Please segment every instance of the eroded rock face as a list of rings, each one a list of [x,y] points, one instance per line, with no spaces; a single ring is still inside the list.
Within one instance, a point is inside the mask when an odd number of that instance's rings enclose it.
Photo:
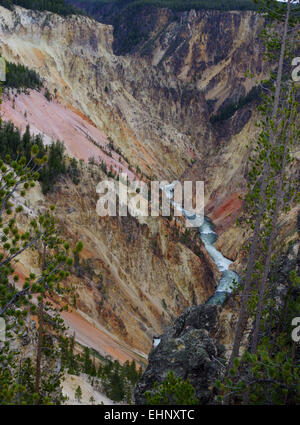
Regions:
[[[236,294],[228,299],[223,306],[207,305],[201,305],[187,308],[162,335],[157,337],[158,344],[153,348],[149,355],[147,368],[136,387],[135,392],[135,399],[137,404],[145,404],[146,400],[144,395],[146,391],[152,391],[155,382],[161,383],[166,377],[168,371],[172,370],[176,376],[189,380],[196,390],[196,396],[201,404],[214,403],[213,383],[224,373],[225,358],[228,360],[231,351],[240,304],[240,295]],[[271,273],[272,296],[276,302],[276,309],[282,309],[289,289],[291,285],[290,272],[295,271],[299,276],[300,262],[299,222],[288,249],[284,249],[282,255],[278,255],[278,259]],[[241,346],[241,353],[250,348],[253,329],[252,317],[247,324]],[[299,288],[294,288],[291,293],[295,300],[299,295]],[[296,215],[299,221],[300,215],[299,211]],[[299,349],[295,355],[300,356]]]
[[[42,13],[16,8],[13,12],[1,7],[0,31],[1,43],[1,53],[9,60],[23,64],[36,70],[41,76],[52,93],[57,89],[57,97],[63,104],[75,107],[91,119],[96,126],[112,138],[116,147],[120,148],[134,167],[138,166],[146,173],[170,178],[180,176],[191,162],[196,152],[201,155],[211,148],[212,134],[209,124],[206,103],[202,93],[193,87],[189,87],[158,68],[150,65],[142,58],[115,56],[112,49],[113,37],[113,28],[109,25],[104,25],[85,17],[77,17],[73,16],[65,18],[49,13]],[[196,119],[197,126],[193,125]]]
[[[57,99],[67,106],[72,105],[88,117],[101,130],[113,139],[115,146],[121,149],[134,167],[138,166],[148,175],[166,178],[184,178],[195,177],[206,180],[206,200],[221,195],[224,187],[210,175],[215,172],[216,163],[215,156],[220,157],[220,183],[224,178],[223,170],[230,168],[237,177],[230,186],[227,178],[225,197],[237,191],[237,185],[244,179],[239,167],[247,153],[240,149],[238,163],[236,157],[228,158],[228,152],[236,152],[236,143],[245,147],[254,128],[251,124],[248,135],[239,137],[241,127],[231,126],[223,139],[209,122],[210,113],[215,113],[224,102],[235,101],[249,91],[254,83],[245,79],[244,72],[250,66],[258,79],[263,78],[266,70],[261,69],[260,49],[256,40],[263,22],[254,12],[220,12],[216,11],[183,13],[170,18],[170,11],[164,9],[144,11],[139,20],[140,25],[147,21],[151,27],[147,44],[150,48],[145,53],[141,47],[128,56],[118,56],[114,54],[114,28],[110,25],[105,25],[84,17],[70,17],[64,18],[48,13],[42,13],[16,8],[14,12],[1,8],[0,32],[2,54],[8,59],[34,68],[46,81],[48,87],[52,93],[57,89]],[[245,118],[237,121],[246,127],[250,115],[245,112]],[[231,134],[238,134],[235,140],[231,140]]]
[[[132,217],[98,217],[96,209],[97,196],[96,189],[98,182],[105,178],[97,166],[81,164],[81,182],[77,186],[68,179],[57,184],[54,190],[45,196],[38,192],[38,185],[27,195],[26,204],[33,213],[56,204],[56,218],[61,234],[73,245],[79,240],[83,241],[84,247],[79,265],[73,271],[69,281],[75,286],[77,295],[76,310],[70,316],[66,314],[67,321],[82,343],[90,346],[104,354],[115,356],[122,361],[127,360],[130,351],[139,353],[145,358],[151,348],[153,334],[160,334],[187,306],[204,303],[213,295],[220,277],[218,271],[198,238],[185,240],[182,232],[178,229],[174,220],[170,221],[166,218],[147,217],[139,221]],[[24,282],[24,276],[33,271],[38,275],[40,271],[37,259],[29,252],[22,256],[18,269],[20,276],[20,282]],[[112,350],[107,350],[108,338],[97,331],[97,327],[110,333],[115,338],[111,345]],[[125,355],[116,349],[116,341],[127,347]],[[29,219],[25,211],[20,217],[24,229]]]
[[[146,22],[144,28],[148,29],[148,38],[134,48],[134,52],[146,57],[151,64],[162,68],[168,73],[187,83],[191,84],[204,91],[206,99],[210,101],[210,110],[217,111],[220,106],[225,105],[232,101],[236,101],[247,93],[254,83],[245,78],[244,71],[251,69],[259,79],[263,76],[267,69],[266,65],[262,58],[263,49],[259,40],[259,34],[264,24],[264,19],[255,12],[251,11],[198,11],[192,10],[188,12],[175,13],[167,9],[146,8],[136,14],[141,17],[136,25],[141,26]],[[123,28],[123,40],[126,36],[125,28]],[[128,25],[127,33],[131,30]],[[151,22],[152,28],[148,28]]]
[[[135,400],[137,404],[145,404],[145,392],[151,390],[155,382],[161,383],[165,378],[170,369],[178,376],[186,380],[188,378],[196,390],[196,397],[201,404],[207,404],[213,402],[213,395],[212,388],[216,379],[222,375],[224,369],[220,359],[224,352],[224,348],[215,338],[218,326],[220,307],[211,305],[199,305],[185,310],[181,316],[160,337],[160,342],[157,347],[153,348],[149,356],[149,364],[144,374],[138,384],[135,390]]]
[[[0,21],[1,53],[9,60],[27,65],[39,73],[52,93],[56,90],[56,99],[67,107],[76,110],[113,140],[115,147],[121,150],[134,172],[137,166],[147,175],[160,179],[203,180],[205,184],[206,213],[216,222],[218,232],[228,228],[240,213],[242,205],[238,198],[246,186],[248,152],[246,147],[256,131],[251,107],[242,110],[221,128],[215,129],[209,121],[211,115],[229,102],[236,101],[247,93],[255,83],[245,78],[244,71],[250,67],[258,80],[265,77],[267,70],[262,67],[261,48],[258,42],[258,35],[264,23],[255,12],[192,11],[176,14],[166,9],[145,8],[137,13],[138,23],[143,31],[147,30],[147,38],[125,56],[118,55],[116,28],[81,16],[62,17],[46,12],[42,13],[17,8],[13,11],[2,8]],[[129,29],[124,22],[118,30],[123,31],[122,39],[126,39]],[[44,127],[32,122],[28,112],[28,123],[38,128]],[[101,144],[97,137],[94,141]]]
[[[133,55],[145,58],[150,64],[165,70],[169,74],[203,89],[212,109],[216,110],[222,105],[238,99],[246,94],[253,83],[245,78],[244,71],[251,69],[259,77],[263,75],[265,63],[262,59],[262,51],[258,37],[265,20],[253,11],[230,11],[206,10],[178,12],[165,8],[157,8],[153,6],[141,5],[139,7],[126,9],[123,4],[95,5],[89,7],[84,1],[76,0],[70,0],[75,4],[86,9],[100,22],[112,24],[114,28],[113,50],[116,55]]]
[[[194,12],[183,14],[180,19],[168,22],[168,11],[159,12],[153,27],[153,45],[147,53],[137,49],[134,55],[118,56],[114,54],[113,26],[100,24],[86,17],[62,17],[49,13],[34,12],[18,8],[13,12],[0,7],[0,23],[1,53],[9,60],[34,68],[44,78],[51,93],[57,88],[57,99],[62,105],[81,113],[84,119],[112,138],[115,146],[121,149],[133,167],[138,166],[148,175],[189,180],[205,180],[207,211],[217,225],[218,231],[229,227],[241,210],[240,193],[246,186],[248,150],[246,146],[254,135],[255,116],[250,117],[248,109],[233,117],[224,134],[215,131],[209,122],[209,113],[214,112],[227,100],[237,99],[251,88],[244,76],[251,55],[251,69],[257,77],[265,77],[260,63],[259,48],[255,41],[262,22],[253,12]],[[96,215],[96,182],[85,175],[79,187],[68,183],[56,191],[45,203],[56,203],[58,217],[65,235],[74,241],[82,238],[85,244],[84,259],[89,262],[95,275],[92,280],[87,276],[77,278],[80,311],[91,320],[104,327],[134,348],[146,352],[150,349],[153,332],[161,333],[164,326],[189,305],[203,303],[213,294],[217,281],[217,273],[203,248],[200,257],[174,237],[174,229],[164,220],[150,220],[140,223],[133,219],[100,219]],[[230,258],[236,258],[245,237],[230,229],[228,235],[218,241],[223,253]],[[200,332],[197,337],[200,345],[206,346],[206,333]],[[77,130],[84,132],[84,123],[75,121]],[[188,347],[194,347],[187,334],[183,342]],[[184,337],[179,333],[174,339]]]
[[[86,265],[82,270],[83,276],[75,279],[78,290],[78,299],[77,308],[89,317],[107,329],[134,348],[146,353],[150,351],[153,335],[159,333],[188,306],[203,303],[215,292],[219,277],[216,267],[202,246],[184,244],[181,240],[181,233],[177,232],[175,223],[165,218],[147,217],[139,221],[132,217],[98,217],[96,210],[97,195],[95,190],[99,180],[93,180],[87,171],[83,169],[80,186],[74,186],[70,181],[65,185],[59,185],[53,193],[48,196],[47,203],[56,204],[56,217],[60,223],[62,232],[71,240],[80,239],[84,242],[83,261]],[[97,166],[93,172],[97,174]]]

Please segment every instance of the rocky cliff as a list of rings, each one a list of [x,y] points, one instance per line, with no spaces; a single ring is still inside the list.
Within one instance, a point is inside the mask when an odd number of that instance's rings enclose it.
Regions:
[[[149,365],[137,386],[135,392],[135,400],[137,404],[145,404],[145,399],[144,392],[152,390],[155,382],[161,383],[165,378],[168,372],[172,369],[178,377],[179,376],[185,380],[188,379],[195,389],[195,397],[199,400],[200,404],[207,404],[213,400],[212,390],[215,380],[221,376],[224,369],[222,362],[222,357],[224,353],[224,348],[215,338],[219,325],[219,321],[220,307],[209,305],[203,305],[192,308],[188,308],[160,338],[158,346],[152,350],[149,356]]]
[[[130,346],[146,353],[151,348],[153,334],[157,333],[186,307],[192,303],[194,305],[205,302],[213,293],[217,284],[218,272],[203,247],[195,246],[183,243],[174,223],[165,218],[159,219],[150,217],[137,220],[131,217],[97,217],[96,212],[97,195],[94,190],[97,183],[96,170],[94,179],[84,172],[80,187],[75,187],[71,184],[61,185],[48,200],[56,205],[57,216],[60,221],[63,233],[70,238],[80,237],[84,244],[83,258],[88,265],[78,283],[78,309],[126,342]]]
[[[187,308],[162,335],[158,336],[158,345],[151,350],[149,357],[149,364],[144,374],[140,380],[135,390],[135,399],[137,404],[145,404],[145,392],[152,390],[155,382],[161,384],[170,370],[183,379],[189,379],[195,389],[195,395],[200,404],[216,404],[216,394],[215,381],[224,375],[225,369],[225,360],[230,354],[237,317],[240,305],[240,294],[233,294],[222,307],[213,305],[201,305]],[[288,246],[284,245],[273,267],[270,279],[273,284],[273,288],[271,296],[276,302],[274,306],[275,310],[282,308],[289,290],[296,301],[299,294],[299,287],[292,288],[290,276],[291,271],[295,271],[299,276],[300,266],[300,213],[298,208],[298,213],[294,210],[289,219],[292,224],[291,229],[285,232],[285,236],[281,235],[281,240],[289,241]],[[250,346],[252,334],[252,324],[249,318],[241,345],[242,351]],[[300,354],[296,347],[296,357]],[[268,328],[265,332],[271,332]]]
[[[244,73],[249,67],[259,78],[263,76],[260,45],[256,40],[263,22],[254,12],[221,12],[215,11],[182,13],[179,19],[169,21],[169,12],[164,9],[150,13],[147,19],[153,22],[153,29],[147,41],[149,47],[141,46],[132,55],[118,56],[114,54],[113,26],[98,23],[86,17],[73,17],[63,18],[46,12],[40,13],[17,8],[14,13],[1,7],[1,50],[5,58],[31,66],[43,77],[52,93],[56,89],[57,97],[63,104],[75,107],[87,116],[98,128],[111,137],[115,145],[121,149],[133,167],[139,166],[148,176],[175,178],[188,175],[190,169],[195,162],[207,177],[207,200],[217,189],[221,190],[219,182],[211,183],[210,175],[215,168],[214,158],[223,154],[224,149],[234,150],[237,143],[244,145],[245,136],[231,141],[232,131],[222,138],[209,121],[211,115],[227,102],[235,101],[246,94],[255,83],[245,79]],[[234,167],[232,173],[238,174],[243,155],[236,166],[235,158],[229,159],[230,165],[221,163],[220,172]],[[242,121],[244,126],[249,120],[249,112]],[[235,133],[239,134],[242,129],[235,126]]]
[[[69,154],[86,161],[92,155],[97,161],[99,156],[116,172],[129,169],[132,177],[137,174],[137,167],[143,172],[142,178],[196,179],[205,181],[206,212],[217,225],[217,230],[225,233],[219,243],[229,257],[235,260],[247,235],[233,231],[232,224],[241,211],[242,203],[239,197],[246,188],[248,151],[246,146],[255,134],[255,100],[242,107],[232,117],[216,126],[209,119],[227,105],[244,97],[256,83],[246,79],[244,72],[249,68],[260,80],[269,72],[262,66],[262,54],[258,36],[264,21],[254,12],[194,12],[175,14],[165,9],[147,9],[139,23],[149,22],[150,27],[146,39],[122,56],[112,26],[81,16],[62,17],[46,12],[33,12],[18,7],[11,11],[0,7],[0,52],[8,60],[36,69],[54,98],[49,104],[40,92],[6,98],[3,106],[4,116],[23,129],[29,123],[35,132],[42,132],[46,142],[59,137],[65,142]],[[219,275],[204,248],[195,251],[193,244],[185,246],[173,224],[164,219],[150,219],[139,221],[132,218],[99,219],[96,214],[96,184],[105,176],[83,166],[81,184],[77,187],[65,181],[48,198],[40,197],[41,204],[55,203],[63,231],[72,240],[82,238],[85,245],[84,258],[86,267],[83,276],[75,277],[79,294],[78,311],[88,321],[79,328],[83,339],[89,328],[89,345],[96,345],[91,323],[100,331],[105,329],[118,337],[122,344],[127,344],[125,351],[110,351],[124,360],[132,347],[144,354],[150,351],[153,335],[158,333],[188,306],[204,303],[213,293]],[[106,150],[110,139],[122,155]],[[32,267],[29,260],[25,267]],[[126,25],[121,30],[126,34]]]
[[[155,68],[150,66],[143,60],[137,61],[133,58],[116,57],[112,52],[113,30],[111,26],[103,25],[84,17],[74,17],[64,18],[48,13],[38,13],[17,8],[14,13],[1,8],[1,53],[8,59],[23,63],[37,70],[46,81],[52,93],[56,88],[59,99],[78,108],[93,121],[96,126],[107,134],[129,159],[134,167],[138,165],[145,173],[168,177],[181,175],[193,158],[193,151],[199,151],[200,138],[210,139],[210,131],[205,127],[206,106],[202,94],[194,89],[185,89],[183,84]],[[195,117],[199,117],[204,124],[196,128],[193,124]]]
[[[153,335],[158,334],[188,306],[205,303],[214,293],[219,277],[216,267],[203,247],[197,240],[185,238],[175,221],[164,218],[149,217],[138,220],[132,217],[97,217],[96,204],[98,197],[96,190],[97,183],[106,177],[99,169],[98,165],[88,165],[82,164],[80,168],[81,182],[77,186],[69,179],[63,181],[56,186],[54,191],[45,196],[35,187],[23,202],[26,206],[22,219],[24,227],[32,215],[52,204],[56,205],[56,217],[59,228],[65,238],[73,244],[79,239],[83,241],[84,247],[79,265],[74,269],[70,281],[75,286],[77,295],[76,308],[70,313],[62,313],[71,329],[70,333],[76,332],[77,339],[82,343],[92,347],[104,355],[108,354],[123,361],[133,358],[141,362],[152,346]],[[17,266],[21,285],[27,272],[34,270],[38,274],[37,259],[25,254]]]

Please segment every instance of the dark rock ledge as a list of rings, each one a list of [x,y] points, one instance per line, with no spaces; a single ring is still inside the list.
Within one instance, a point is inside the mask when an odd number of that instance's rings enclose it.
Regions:
[[[158,346],[152,349],[149,355],[149,363],[147,368],[137,385],[135,391],[135,400],[136,404],[145,404],[145,400],[144,393],[152,389],[155,382],[161,383],[165,378],[169,370],[173,370],[176,376],[189,380],[196,390],[196,397],[201,404],[212,404],[214,399],[213,388],[215,380],[222,375],[224,368],[222,364],[221,358],[224,351],[224,347],[218,343],[214,336],[217,330],[219,314],[221,310],[221,306],[211,305],[201,305],[187,308],[164,333],[159,337],[161,340]]]

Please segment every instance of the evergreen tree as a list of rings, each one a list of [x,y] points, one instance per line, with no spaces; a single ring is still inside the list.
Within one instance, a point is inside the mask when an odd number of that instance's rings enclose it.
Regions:
[[[25,157],[27,162],[31,160],[31,152],[34,145],[38,147],[37,159],[44,159],[43,167],[40,168],[37,178],[41,184],[43,193],[46,193],[52,190],[56,182],[63,176],[69,176],[72,180],[74,184],[79,184],[80,172],[76,159],[74,158],[70,160],[70,165],[66,166],[68,160],[65,155],[65,149],[63,143],[59,141],[54,142],[49,146],[44,146],[42,139],[40,135],[34,136],[30,135],[30,128],[28,124],[22,137],[19,130],[10,122],[0,123],[0,155],[3,159],[8,154],[14,161],[22,155]]]
[[[259,137],[257,150],[259,151],[259,155],[255,160],[252,175],[250,172],[250,190],[246,199],[252,210],[252,217],[247,221],[253,229],[253,234],[250,246],[248,262],[247,268],[243,284],[242,303],[236,328],[233,347],[228,366],[228,369],[232,367],[234,358],[238,356],[241,342],[248,315],[248,304],[250,296],[253,279],[256,278],[255,270],[261,266],[262,259],[261,258],[261,238],[263,235],[262,227],[268,228],[272,225],[268,216],[266,219],[266,213],[268,206],[274,219],[274,198],[270,199],[269,194],[274,192],[275,179],[278,180],[278,168],[277,161],[283,165],[283,173],[285,170],[285,166],[288,150],[282,155],[282,147],[288,149],[290,135],[287,136],[285,124],[288,122],[280,116],[282,111],[280,104],[284,90],[283,89],[283,74],[284,60],[287,53],[288,35],[289,27],[293,22],[291,19],[291,0],[289,0],[286,6],[274,6],[274,2],[267,1],[268,6],[271,2],[274,7],[273,12],[270,17],[280,22],[284,19],[283,31],[279,39],[273,37],[267,44],[268,50],[274,50],[279,44],[280,52],[278,66],[276,77],[275,85],[270,87],[271,94],[266,102],[261,109],[266,118],[265,122],[262,122],[262,131]],[[295,105],[292,100],[293,107],[288,109],[291,117],[294,113]],[[291,106],[290,99],[285,104],[285,106]],[[282,7],[286,7],[285,13],[282,13]],[[271,59],[275,53],[269,52]],[[284,139],[282,144],[279,142],[281,137]],[[266,248],[266,239],[262,243]],[[266,273],[268,274],[270,264]]]
[[[77,386],[76,390],[75,391],[75,399],[80,403],[82,399],[82,391],[80,386]]]
[[[92,369],[92,361],[90,355],[90,350],[88,347],[84,347],[83,362],[83,372],[89,375],[91,375]]]
[[[198,401],[195,397],[195,390],[188,380],[186,381],[179,377],[176,377],[173,371],[169,371],[166,376],[165,380],[160,385],[156,382],[152,390],[145,393],[145,396],[147,401],[147,405],[197,405]]]
[[[6,80],[4,83],[4,87],[7,91],[8,88],[13,89],[33,89],[40,90],[42,86],[42,82],[40,77],[36,71],[30,69],[24,65],[16,64],[6,61]]]
[[[283,307],[279,308],[270,303],[268,307],[268,318],[265,318],[265,336],[261,339],[254,354],[247,350],[241,358],[235,358],[232,367],[223,382],[217,380],[216,385],[220,392],[219,399],[222,403],[228,401],[228,393],[232,403],[238,404],[243,403],[268,405],[281,404],[300,404],[300,388],[299,384],[300,374],[299,352],[297,355],[297,343],[292,340],[292,319],[300,315],[300,278],[295,272],[291,272],[289,289]],[[277,284],[277,278],[274,283]]]
[[[291,333],[286,333],[290,328],[291,314],[299,315],[299,307],[295,308],[295,295],[290,290],[299,284],[299,279],[292,273],[290,288],[285,298],[284,308],[279,308],[274,302],[277,281],[272,281],[271,269],[276,265],[276,256],[274,251],[280,213],[286,213],[299,198],[298,177],[292,178],[290,170],[293,160],[291,153],[294,144],[299,142],[299,105],[296,101],[294,83],[291,79],[291,56],[295,50],[294,37],[297,33],[293,27],[299,20],[298,9],[292,6],[300,3],[289,0],[286,4],[279,4],[269,1],[262,2],[271,20],[282,26],[282,33],[277,33],[272,25],[264,32],[267,47],[266,56],[272,60],[279,56],[278,69],[270,75],[275,84],[263,82],[262,86],[267,94],[263,95],[263,102],[259,109],[262,115],[262,119],[259,124],[261,131],[254,153],[250,158],[252,168],[249,174],[249,191],[245,199],[246,213],[245,223],[254,231],[249,246],[249,259],[243,285],[241,306],[235,333],[233,347],[224,381],[216,384],[221,390],[220,400],[224,403],[286,404],[299,402],[299,364],[296,360],[295,344],[291,341]],[[246,323],[249,317],[254,319],[249,348],[240,359],[239,351]]]
[[[123,380],[118,366],[115,364],[112,372],[110,376],[110,379],[109,384],[110,388],[108,392],[108,396],[113,400],[117,401],[118,402],[123,400],[125,396],[124,380]]]
[[[59,14],[65,16],[73,14],[77,14],[82,13],[77,9],[68,4],[63,0],[0,0],[0,5],[11,10],[12,10],[15,5],[20,6],[27,9],[43,11],[48,11]]]
[[[0,404],[39,404],[60,403],[62,398],[59,390],[63,373],[63,369],[57,360],[59,356],[59,334],[65,332],[65,327],[60,315],[61,311],[69,308],[62,297],[67,297],[73,289],[62,283],[69,274],[69,269],[72,264],[72,259],[67,255],[71,246],[60,237],[55,224],[54,207],[28,222],[27,228],[20,228],[18,224],[18,216],[23,210],[23,205],[15,200],[22,198],[30,188],[34,186],[40,172],[47,160],[44,156],[39,157],[39,149],[37,145],[32,145],[28,127],[22,140],[25,154],[30,150],[29,158],[15,151],[15,160],[8,153],[0,161],[0,226],[2,234],[1,241],[0,268],[0,317],[4,318],[7,324],[6,340],[1,343],[0,366]],[[24,359],[20,358],[21,353],[11,343],[27,332],[28,319],[32,315],[36,315],[38,310],[38,337],[36,361],[34,366],[31,359]],[[41,260],[41,272],[40,277],[31,272],[25,279],[22,289],[18,289],[16,284],[20,278],[15,269],[19,257],[24,251],[34,250]],[[82,244],[78,244],[74,250],[78,253],[82,248]],[[34,302],[34,296],[38,302],[38,309]],[[43,364],[43,358],[47,364],[46,368]]]

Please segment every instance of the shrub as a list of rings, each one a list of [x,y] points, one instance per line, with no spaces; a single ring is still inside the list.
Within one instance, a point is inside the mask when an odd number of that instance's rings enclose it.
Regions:
[[[197,405],[198,401],[195,397],[195,390],[188,380],[184,381],[181,377],[176,377],[173,371],[169,371],[167,375],[165,380],[160,385],[156,382],[152,390],[153,391],[145,392],[146,402],[147,405]]]

